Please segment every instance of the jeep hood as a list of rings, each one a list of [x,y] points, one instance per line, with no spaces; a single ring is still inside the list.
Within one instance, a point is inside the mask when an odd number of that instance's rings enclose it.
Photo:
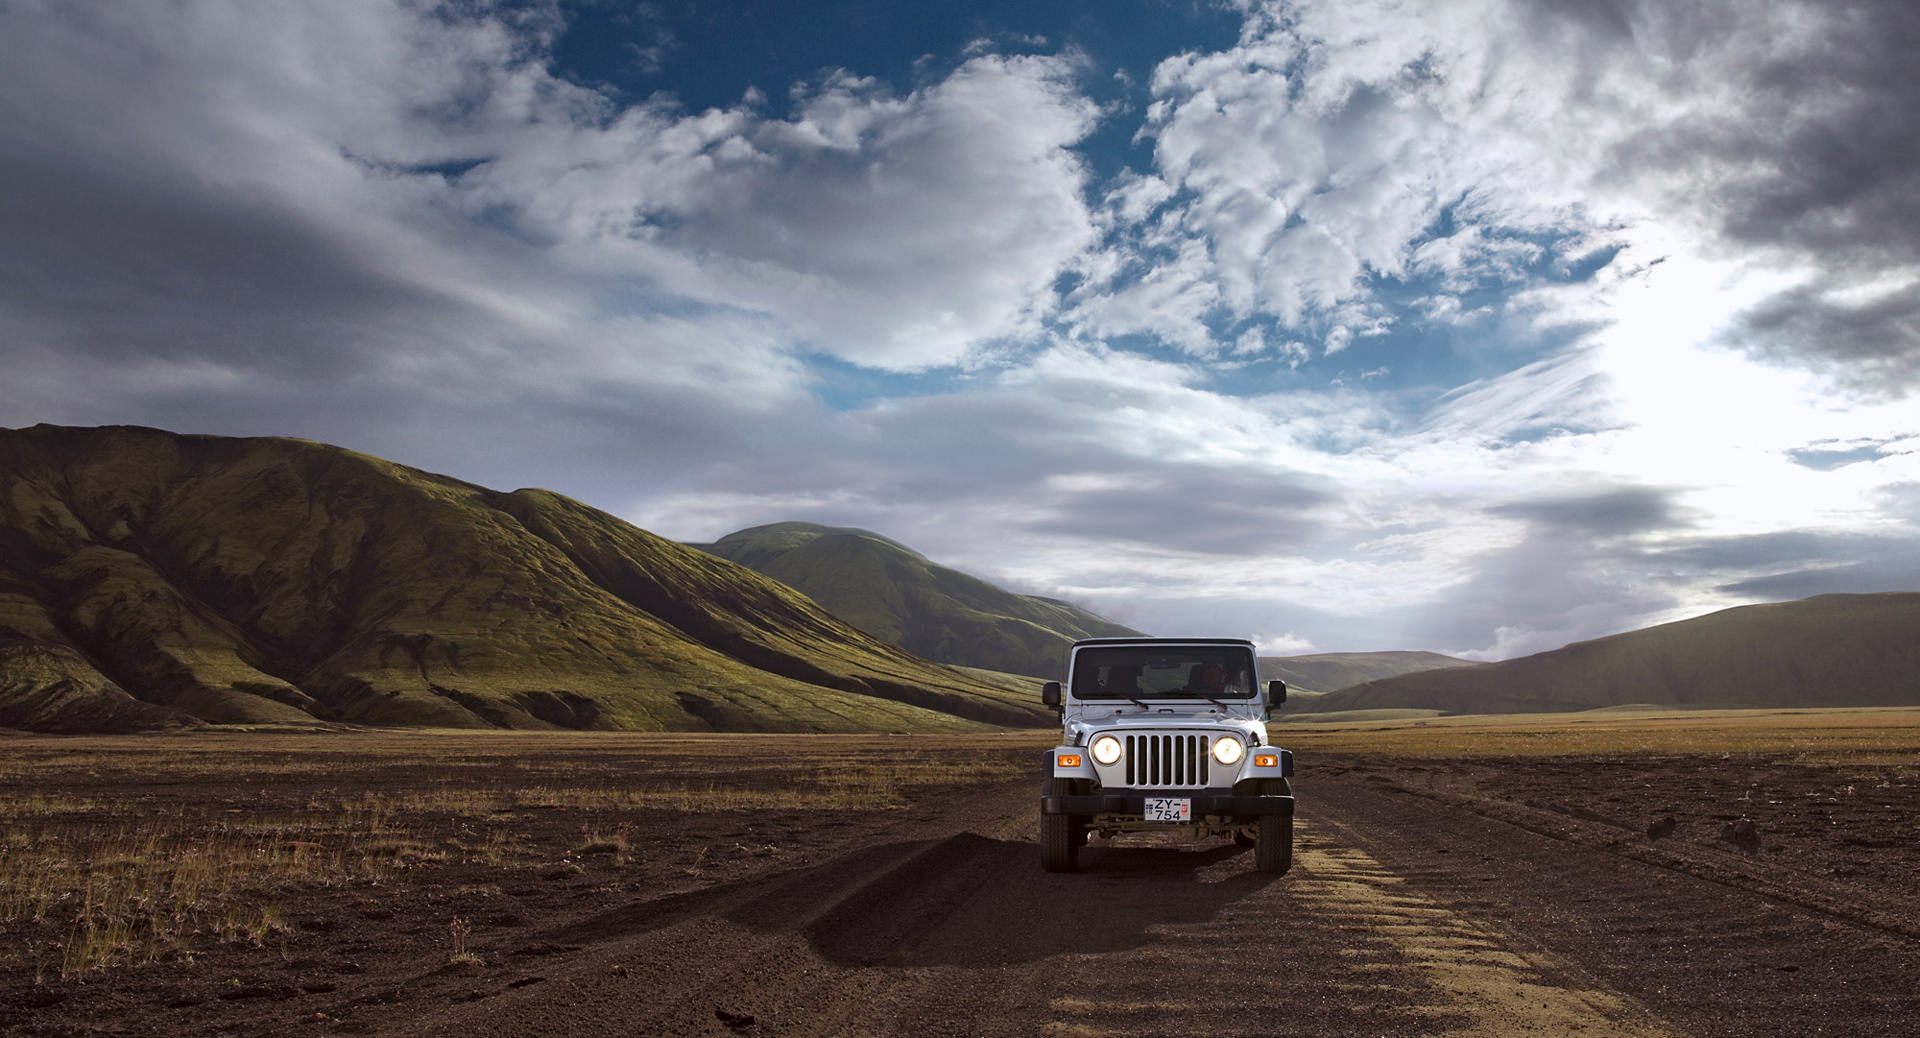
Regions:
[[[1197,712],[1191,710],[1165,711],[1158,708],[1142,711],[1129,705],[1122,712],[1077,716],[1065,723],[1071,744],[1084,745],[1098,732],[1124,734],[1130,731],[1156,731],[1185,730],[1197,732],[1231,731],[1251,745],[1265,744],[1265,725],[1260,719],[1209,710]]]

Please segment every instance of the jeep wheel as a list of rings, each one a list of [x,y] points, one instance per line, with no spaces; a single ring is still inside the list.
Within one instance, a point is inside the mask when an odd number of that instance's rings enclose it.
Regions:
[[[1041,843],[1043,868],[1049,872],[1073,872],[1077,869],[1079,848],[1085,841],[1085,822],[1082,817],[1059,814],[1042,814],[1041,819]],[[1048,780],[1046,790],[1048,795],[1070,795],[1075,791],[1072,779],[1053,778]]]
[[[1267,815],[1261,817],[1255,853],[1257,870],[1262,873],[1273,874],[1283,874],[1290,870],[1292,859],[1292,817],[1287,815]]]
[[[1292,819],[1290,815],[1264,815],[1260,817],[1255,848],[1256,869],[1262,873],[1279,875],[1289,871],[1292,863]],[[1266,781],[1263,795],[1291,795],[1290,785],[1283,779]]]

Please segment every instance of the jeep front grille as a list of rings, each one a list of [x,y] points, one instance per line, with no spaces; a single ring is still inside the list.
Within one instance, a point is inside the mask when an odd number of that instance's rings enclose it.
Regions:
[[[1131,787],[1164,788],[1187,786],[1202,787],[1208,784],[1209,745],[1207,737],[1199,735],[1155,735],[1129,735],[1125,737],[1126,782]]]

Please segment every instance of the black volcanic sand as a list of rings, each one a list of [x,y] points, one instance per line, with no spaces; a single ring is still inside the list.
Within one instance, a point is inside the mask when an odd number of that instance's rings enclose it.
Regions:
[[[633,739],[539,751],[533,770],[505,737],[434,759],[355,737],[310,737],[324,750],[205,756],[155,769],[150,754],[35,737],[0,740],[0,793],[17,803],[116,805],[98,824],[138,828],[142,819],[287,817],[369,793],[399,803],[404,790],[436,790],[378,823],[414,842],[388,877],[253,890],[243,908],[274,907],[282,923],[259,939],[204,936],[173,958],[58,975],[59,912],[0,920],[11,955],[0,978],[0,1031],[10,1036],[256,1033],[526,1035],[1530,1034],[1907,1035],[1920,1009],[1920,780],[1912,763],[1794,764],[1759,755],[1474,759],[1410,763],[1335,754],[1302,755],[1297,866],[1286,877],[1262,877],[1237,847],[1132,838],[1092,845],[1078,875],[1043,874],[1034,840],[1038,735],[992,743],[821,739],[745,747],[716,738],[652,754]],[[822,770],[974,764],[970,782],[910,788],[889,808],[696,811],[529,805],[478,815],[487,797],[573,777],[597,789],[647,788],[672,775],[736,775],[720,784],[731,791],[821,790]],[[190,746],[156,738],[113,745]],[[11,869],[29,850],[7,845]]]

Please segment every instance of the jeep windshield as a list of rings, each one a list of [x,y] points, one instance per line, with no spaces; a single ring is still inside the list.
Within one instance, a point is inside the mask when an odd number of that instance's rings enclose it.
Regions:
[[[1251,698],[1255,693],[1253,656],[1247,649],[1229,646],[1173,646],[1084,648],[1074,654],[1071,695],[1082,700],[1208,699],[1220,700]]]

